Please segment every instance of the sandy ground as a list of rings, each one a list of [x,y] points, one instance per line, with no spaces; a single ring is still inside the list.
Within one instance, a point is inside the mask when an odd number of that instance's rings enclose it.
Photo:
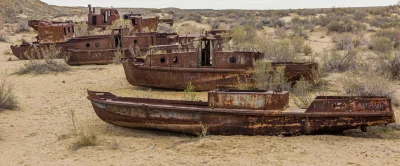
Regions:
[[[399,165],[400,156],[399,131],[393,128],[371,127],[367,133],[362,133],[358,130],[348,131],[341,135],[325,135],[288,137],[268,136],[209,136],[202,138],[167,132],[138,130],[118,127],[101,122],[94,113],[90,103],[86,98],[86,90],[110,91],[119,95],[182,99],[183,93],[177,92],[154,90],[132,86],[127,82],[121,65],[113,65],[99,66],[73,66],[70,71],[58,74],[36,75],[12,75],[8,78],[13,83],[15,92],[20,104],[19,110],[12,111],[8,110],[0,112],[0,165],[146,165]],[[74,134],[72,120],[67,114],[71,111],[75,111],[78,130],[84,129],[96,132],[100,145],[81,148],[77,150],[70,148],[77,138]],[[6,61],[11,55],[3,55],[5,50],[8,50],[9,44],[0,42],[0,71],[12,73],[26,62],[18,60]],[[198,93],[202,99],[206,99],[206,93]]]

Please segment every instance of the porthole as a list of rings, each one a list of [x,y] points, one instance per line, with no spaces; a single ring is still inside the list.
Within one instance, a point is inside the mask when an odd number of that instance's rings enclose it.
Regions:
[[[99,47],[99,43],[97,41],[95,44],[95,47]]]
[[[174,63],[178,63],[178,57],[174,57],[173,60]]]
[[[86,47],[90,47],[90,44],[88,43],[87,42]]]
[[[229,60],[230,63],[236,63],[237,60],[236,57],[230,57]]]
[[[162,57],[160,60],[161,63],[165,63],[166,59],[165,57]]]

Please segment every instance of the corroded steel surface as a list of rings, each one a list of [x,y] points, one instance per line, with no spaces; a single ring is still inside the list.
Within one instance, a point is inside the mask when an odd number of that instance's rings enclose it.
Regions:
[[[94,28],[104,28],[109,25],[112,25],[114,21],[120,19],[120,15],[118,11],[118,10],[111,8],[106,8],[100,9],[100,13],[96,13],[96,11],[94,7],[92,9],[92,7],[89,3],[88,8],[89,8],[88,19],[88,24],[89,28],[93,29]]]
[[[252,106],[250,109],[242,108],[213,108],[208,106],[214,101],[202,102],[180,101],[169,100],[149,99],[118,97],[110,93],[104,92],[93,92],[89,91],[88,99],[90,100],[95,111],[99,118],[108,123],[121,126],[146,129],[154,129],[193,134],[198,134],[205,130],[210,134],[223,135],[288,135],[311,134],[340,132],[349,129],[364,129],[368,126],[383,125],[395,122],[394,113],[390,105],[390,99],[381,97],[372,98],[358,97],[340,97],[341,101],[327,97],[318,97],[324,98],[324,102],[332,104],[339,104],[346,101],[349,103],[355,102],[368,103],[363,106],[355,106],[360,109],[356,112],[349,110],[345,110],[344,112],[332,111],[329,104],[324,107],[318,107],[318,112],[288,107],[284,106],[277,109],[255,109]],[[257,94],[263,96],[269,94],[253,92],[238,98],[232,98],[231,103],[237,103],[245,107],[247,101],[255,101],[254,98]],[[272,100],[280,100],[285,93],[276,93],[275,96],[270,96]],[[216,95],[212,93],[228,93],[219,91],[211,91],[209,96]],[[317,99],[312,104],[321,103],[321,99]],[[383,107],[379,104],[381,102],[389,104]],[[373,108],[373,112],[361,108]],[[231,92],[230,94],[235,95],[242,92]],[[231,107],[227,102],[226,107]],[[372,105],[375,101],[378,105]]]
[[[183,90],[190,83],[195,86],[197,91],[206,91],[221,88],[231,88],[236,86],[240,82],[252,82],[251,76],[253,64],[255,60],[261,58],[264,54],[255,52],[228,52],[218,51],[213,53],[215,54],[212,66],[201,66],[199,61],[198,52],[184,52],[165,54],[161,54],[149,55],[142,64],[130,58],[124,59],[122,62],[128,82],[135,86],[143,86],[159,88]],[[310,80],[314,78],[317,71],[317,63],[272,63],[273,67],[284,66],[286,67],[285,74],[289,81],[298,81],[302,76]]]
[[[66,41],[71,38],[73,38],[75,33],[74,24],[72,21],[60,22],[49,21],[43,20],[31,20],[29,21],[28,22],[28,26],[32,27],[34,29],[38,32],[37,38],[37,42],[40,43],[61,43]]]
[[[283,110],[287,108],[289,104],[289,92],[285,91],[286,92],[258,91],[245,91],[229,90],[224,91],[213,91],[208,94],[209,105],[208,106],[212,108],[240,109],[251,109],[258,110],[256,109],[269,110]]]
[[[186,52],[182,53],[160,54],[147,56],[144,63],[138,63],[131,59],[130,58],[122,60],[122,62],[128,82],[136,86],[143,86],[161,88],[183,90],[191,82],[193,86],[195,86],[197,91],[206,91],[218,88],[222,88],[233,87],[238,83],[238,79],[245,79],[249,76],[250,68],[247,68],[248,65],[238,63],[236,67],[219,68],[218,65],[224,65],[225,62],[218,63],[218,60],[214,64],[215,68],[206,66],[200,66],[196,52]],[[254,56],[262,53],[246,52],[229,52],[233,55],[238,54],[244,56]],[[223,54],[229,56],[229,53]]]
[[[140,33],[145,32],[143,31],[149,32],[153,32],[157,31],[158,24],[160,23],[164,23],[168,24],[172,26],[174,22],[172,19],[161,19],[158,17],[144,17],[140,14],[137,14],[131,13],[129,14],[125,14],[121,17],[125,20],[129,20],[130,23],[133,28],[133,31]],[[100,9],[100,13],[96,13],[96,11],[94,7],[92,7],[89,3],[88,8],[89,8],[88,19],[88,24],[90,29],[101,28],[105,29],[108,26],[113,24],[113,22],[121,18],[120,14],[117,9],[111,8],[104,8]],[[123,28],[125,27],[120,27]]]

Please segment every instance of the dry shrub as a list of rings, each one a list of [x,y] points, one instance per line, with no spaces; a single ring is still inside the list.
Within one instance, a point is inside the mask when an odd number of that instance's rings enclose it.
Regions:
[[[276,28],[274,31],[274,35],[279,39],[283,39],[287,37],[287,35],[288,37],[287,32],[285,28]]]
[[[133,26],[132,25],[132,24],[130,20],[126,20],[121,18],[117,20],[116,20],[112,23],[113,24],[108,26],[107,25],[106,30],[110,31],[114,29],[127,28],[131,28],[131,30]]]
[[[385,37],[376,37],[372,39],[371,44],[371,48],[375,51],[380,53],[384,53],[386,54],[390,53],[393,47],[393,44],[391,40]]]
[[[0,18],[0,30],[2,30],[4,26],[4,20],[1,16]]]
[[[337,49],[342,50],[349,49],[353,47],[353,38],[354,38],[353,34],[349,33],[339,33],[341,34],[336,34],[332,35],[332,41]]]
[[[43,48],[39,50],[35,50],[38,52],[39,56],[43,58],[43,60],[37,60],[31,57],[25,53],[29,60],[26,64],[17,71],[14,73],[19,75],[31,73],[38,74],[46,74],[52,72],[64,72],[69,70],[68,66],[65,62],[65,60],[57,60],[57,58],[63,58],[60,48],[57,48],[53,45],[51,45],[47,48]]]
[[[74,131],[73,135],[76,136],[76,137],[71,147],[73,150],[77,150],[80,148],[88,146],[96,146],[98,143],[98,138],[96,130],[93,129],[95,128],[92,122],[89,122],[85,124],[81,124],[80,128],[77,128],[77,121],[74,110],[69,110],[67,113],[69,117],[71,120],[73,127],[73,131]]]
[[[78,37],[83,36],[88,36],[90,35],[90,31],[88,29],[88,24],[86,22],[83,22],[79,23],[75,23],[74,28],[75,35]]]
[[[390,53],[386,54],[380,53],[376,53],[374,58],[371,59],[375,62],[376,66],[375,70],[381,75],[386,75],[395,79],[400,79],[400,52],[396,52],[394,53]]]
[[[173,25],[172,27],[171,25],[164,23],[160,23],[159,25],[158,23],[157,32],[162,33],[173,33],[174,31]]]
[[[391,80],[379,74],[377,74],[373,72],[367,72],[360,74],[361,73],[354,74],[356,73],[347,72],[342,82],[342,88],[344,93],[348,95],[357,96],[382,96],[391,98],[394,103],[398,103],[398,99],[395,94],[396,92],[396,88]]]
[[[377,31],[375,35],[378,37],[383,37],[387,38],[393,43],[395,48],[397,48],[397,47],[400,43],[400,30],[396,29],[382,29],[378,31]]]
[[[348,50],[340,51],[334,50],[330,52],[329,52],[325,50],[323,56],[322,54],[321,62],[325,71],[329,72],[338,71],[336,72],[341,72],[349,70],[354,70],[358,68],[358,64],[360,56],[359,55],[357,51],[353,49],[346,49]]]
[[[17,25],[16,29],[15,30],[16,33],[26,32],[30,32],[31,28],[28,26],[28,22],[24,20],[20,20]]]
[[[307,56],[311,55],[312,53],[313,55],[313,50],[310,45],[306,44],[307,45],[304,45],[302,49],[302,53]]]
[[[305,27],[301,26],[295,26],[293,29],[294,33],[296,36],[300,36],[304,38],[304,39],[308,39],[309,37],[308,33],[306,32]]]
[[[360,31],[366,29],[365,25],[362,24],[362,23],[355,21],[351,21],[347,20],[345,21],[333,21],[328,24],[327,27],[330,32],[336,32],[340,33],[347,32]]]
[[[0,33],[0,42],[8,42],[8,40],[4,34]]]
[[[303,77],[298,81],[297,81],[294,87],[291,92],[292,93],[292,97],[295,104],[297,106],[301,108],[306,108],[312,103],[314,99],[314,94],[313,96],[312,91],[313,85],[308,81],[304,78]]]
[[[257,36],[257,33],[253,26],[247,25],[243,26],[238,26],[234,28],[231,29],[232,40],[232,44],[229,49],[233,50],[246,51],[252,51],[252,49],[254,49],[253,45],[255,40]]]
[[[184,93],[183,100],[190,101],[198,101],[199,99],[199,98],[196,93],[195,89],[195,85],[194,87],[191,83],[191,81],[184,90]]]
[[[121,64],[121,58],[124,57],[124,51],[121,49],[117,49],[119,50],[114,51],[113,64],[118,64],[116,65]]]
[[[205,30],[205,29],[194,24],[184,24],[179,27],[177,27],[177,33],[182,34],[200,34],[204,32]]]
[[[305,39],[302,37],[297,35],[292,37],[291,36],[290,42],[293,47],[294,51],[297,53],[301,53],[302,51],[302,49],[304,45]]]
[[[272,66],[271,62],[270,62],[266,60],[259,60],[254,63],[254,66],[252,76],[256,84],[256,88],[260,90],[265,90],[278,91],[289,90],[290,88],[290,84],[285,76],[285,68],[283,67],[279,67],[275,69]]]
[[[271,61],[276,62],[292,62],[297,60],[298,59],[296,50],[295,49],[291,41],[289,40],[273,41],[272,39],[264,37],[261,37],[258,41],[257,46],[258,50],[259,50],[265,54],[265,58]]]
[[[11,110],[15,109],[18,107],[18,103],[14,94],[13,89],[13,85],[9,82],[8,81],[8,75],[4,72],[1,77],[0,80],[0,110],[8,109]]]
[[[87,130],[81,130],[77,135],[76,139],[73,143],[71,148],[74,150],[76,150],[83,147],[90,146],[96,146],[98,144],[98,140],[97,135],[94,131],[90,129],[85,129]]]

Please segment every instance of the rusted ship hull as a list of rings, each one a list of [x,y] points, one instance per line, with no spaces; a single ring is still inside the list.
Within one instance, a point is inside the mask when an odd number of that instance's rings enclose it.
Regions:
[[[67,43],[49,44],[30,44],[26,43],[19,46],[15,45],[16,46],[10,46],[11,49],[13,54],[19,59],[21,60],[38,59],[43,59],[41,52],[49,49],[49,47],[54,46],[55,49],[60,50],[60,52],[66,53],[65,52],[69,46]],[[62,59],[63,58],[61,55],[60,57],[56,57]]]
[[[206,102],[195,102],[173,101],[150,99],[124,98],[120,98],[108,93],[100,93],[105,95],[100,97],[97,92],[89,92],[89,98],[98,117],[107,123],[120,126],[143,129],[150,129],[163,130],[191,134],[198,134],[205,131],[209,134],[220,135],[295,135],[308,134],[331,133],[339,132],[349,129],[364,129],[368,126],[383,125],[395,122],[393,111],[385,112],[369,112],[364,113],[354,112],[319,112],[295,111],[290,109],[282,112],[255,110],[243,110],[212,108],[208,107]]]
[[[239,83],[246,84],[250,84],[253,82],[251,78],[251,69],[219,69],[204,67],[206,68],[196,68],[174,67],[153,67],[147,66],[142,63],[138,63],[134,62],[130,59],[124,59],[122,62],[127,80],[131,84],[135,86],[141,86],[166,89],[183,90],[190,83],[195,86],[197,91],[207,91],[215,89],[220,89],[233,88],[237,87]],[[274,67],[285,66],[286,70],[285,74],[289,81],[295,82],[299,80],[302,76],[309,80],[313,79],[317,71],[317,63],[273,63]]]
[[[246,70],[242,69],[222,69],[198,68],[189,69],[185,68],[153,68],[144,66],[140,64],[136,64],[131,61],[123,60],[123,64],[125,72],[126,77],[129,83],[135,86],[143,86],[147,87],[168,89],[183,90],[190,83],[195,86],[197,91],[207,91],[212,89],[221,88],[227,88],[232,87],[236,85],[239,79],[243,80],[248,75]]]

